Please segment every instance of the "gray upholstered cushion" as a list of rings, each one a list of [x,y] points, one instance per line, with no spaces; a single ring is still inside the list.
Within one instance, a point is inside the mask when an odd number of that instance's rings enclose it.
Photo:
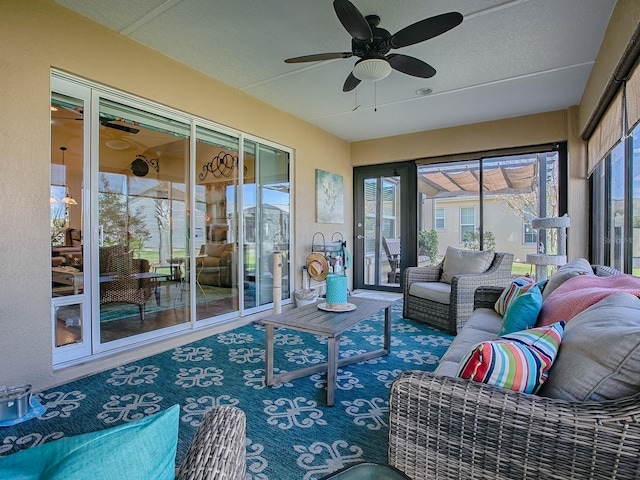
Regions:
[[[470,274],[478,274],[487,271],[491,265],[495,256],[494,252],[486,251],[476,251],[460,249],[449,246],[446,251],[444,260],[442,276],[440,280],[446,283],[451,283],[453,277],[457,275]]]
[[[409,290],[409,294],[416,297],[429,300],[446,305],[450,304],[451,290],[451,286],[449,283],[439,282],[415,282],[410,285]]]
[[[496,339],[502,324],[502,317],[492,309],[488,308],[481,308],[475,310],[473,314],[462,329],[454,339],[452,343],[441,359],[435,373],[447,376],[456,377],[457,375],[459,362],[471,348],[481,342]]]
[[[578,314],[566,325],[564,338],[556,361],[549,373],[549,378],[538,394],[548,397],[579,401],[591,400],[599,401],[624,397],[640,392],[640,299],[627,293],[619,293],[608,297]]]
[[[436,369],[434,373],[444,376],[456,378],[459,367],[459,361],[441,360]]]
[[[578,258],[560,267],[548,280],[542,292],[543,296],[543,301],[558,287],[568,279],[578,275],[594,275],[593,269],[588,261],[583,258]]]

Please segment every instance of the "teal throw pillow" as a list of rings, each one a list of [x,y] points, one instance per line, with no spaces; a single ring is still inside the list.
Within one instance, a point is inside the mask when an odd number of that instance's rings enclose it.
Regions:
[[[502,326],[499,332],[499,336],[531,328],[535,325],[542,306],[543,299],[541,291],[537,284],[535,284],[525,292],[519,295],[510,303],[504,315]]]
[[[80,435],[64,438],[21,451],[5,457],[0,457],[0,478],[16,480],[111,480],[116,479],[139,480],[173,480],[175,476],[175,460],[178,434],[179,412],[179,405],[174,405],[163,412],[112,428]]]

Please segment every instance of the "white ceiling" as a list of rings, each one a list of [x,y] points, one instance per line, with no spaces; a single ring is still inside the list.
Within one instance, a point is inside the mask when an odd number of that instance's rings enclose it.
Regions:
[[[364,15],[376,14],[381,17],[380,27],[393,33],[419,20],[451,11],[459,11],[464,17],[462,24],[446,33],[419,44],[391,51],[416,57],[432,65],[438,73],[430,79],[411,77],[396,71],[377,83],[363,82],[352,92],[342,93],[342,85],[358,57],[311,63],[284,64],[285,58],[318,53],[351,51],[351,38],[338,19],[329,0],[111,0],[54,0],[62,5],[246,93],[349,141],[354,141],[492,120],[566,108],[579,103],[616,0],[350,0]],[[434,90],[430,96],[417,96],[415,91],[424,87]]]

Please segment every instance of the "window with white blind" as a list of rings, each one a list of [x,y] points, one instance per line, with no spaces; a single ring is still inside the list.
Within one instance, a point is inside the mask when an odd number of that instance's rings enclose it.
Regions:
[[[444,230],[445,228],[445,209],[443,208],[436,208],[435,211],[434,225],[436,230]]]
[[[465,243],[469,237],[474,235],[476,230],[475,217],[475,207],[460,207],[460,243]]]

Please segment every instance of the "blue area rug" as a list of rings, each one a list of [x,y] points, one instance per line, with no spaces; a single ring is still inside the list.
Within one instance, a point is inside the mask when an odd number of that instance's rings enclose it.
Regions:
[[[335,407],[326,407],[325,374],[318,374],[268,388],[264,387],[264,327],[253,324],[220,334],[132,363],[103,372],[38,394],[37,398],[47,410],[42,416],[14,426],[0,428],[0,456],[63,437],[110,427],[164,410],[174,404],[181,404],[181,416],[177,461],[182,459],[204,413],[214,405],[235,404],[247,414],[247,480],[315,480],[331,472],[360,461],[385,462],[387,457],[388,415],[388,393],[391,382],[403,370],[433,370],[453,337],[415,322],[402,319],[402,302],[396,302],[392,308],[392,342],[390,355],[339,369]],[[275,335],[275,373],[325,361],[327,338],[281,328]],[[384,315],[383,311],[342,334],[339,356],[350,356],[382,346]]]

